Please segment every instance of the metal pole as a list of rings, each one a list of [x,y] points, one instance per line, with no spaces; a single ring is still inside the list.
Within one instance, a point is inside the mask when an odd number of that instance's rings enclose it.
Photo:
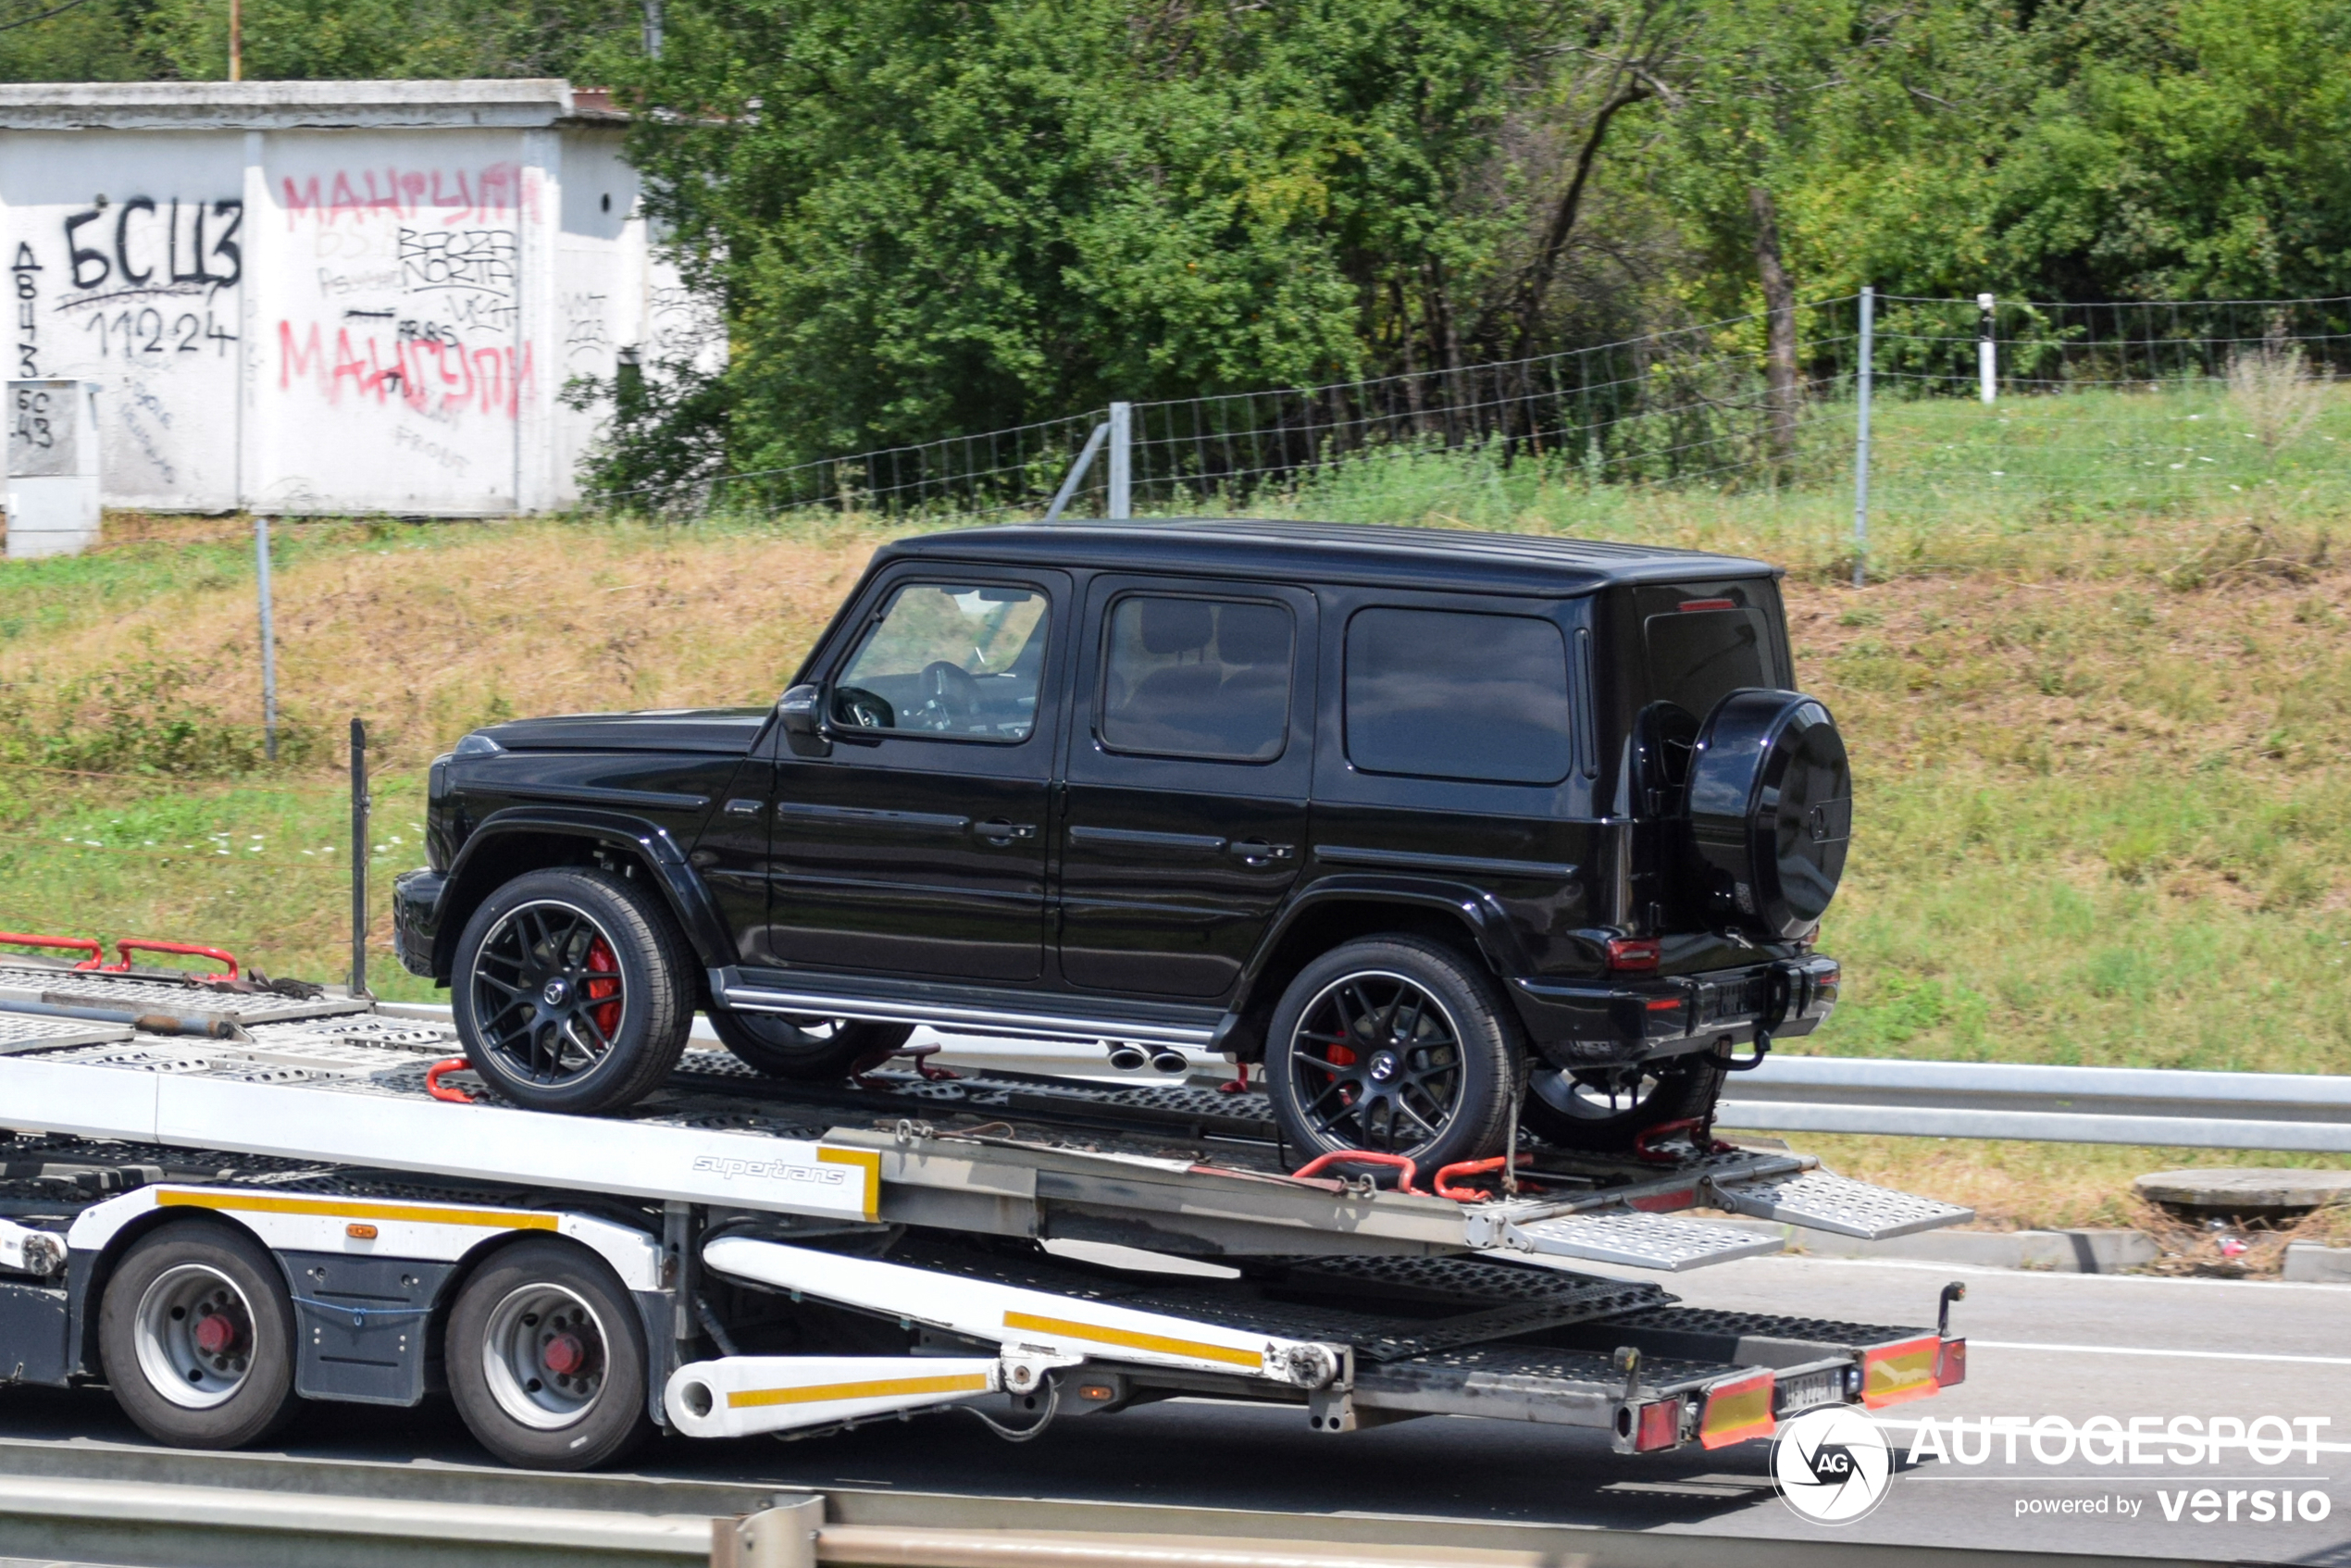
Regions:
[[[1110,406],[1108,491],[1107,516],[1113,519],[1127,519],[1131,515],[1131,404],[1114,401]]]
[[[350,771],[352,844],[351,864],[351,956],[350,995],[355,998],[371,998],[367,983],[367,940],[368,923],[367,876],[370,846],[370,797],[366,756],[367,741],[366,724],[355,716],[350,720]]]
[[[662,57],[664,23],[663,0],[642,0],[641,41],[644,53],[650,59],[658,60]]]
[[[1109,423],[1097,424],[1056,493],[1043,519],[1047,523],[1057,522],[1103,443],[1110,429]]]
[[[242,81],[242,10],[241,0],[229,0],[229,46],[228,77],[231,82]]]
[[[266,756],[273,763],[278,757],[277,718],[277,699],[269,532],[269,520],[267,515],[255,516],[260,655],[261,660]]]
[[[1996,355],[1994,330],[1996,296],[1985,292],[1976,296],[1979,312],[1979,379],[1981,402],[1987,406],[1995,404],[1996,393]]]
[[[1858,588],[1865,585],[1868,536],[1868,494],[1870,451],[1870,428],[1873,345],[1874,288],[1864,284],[1860,295],[1860,354],[1857,382],[1858,409],[1855,467],[1854,559],[1853,584]]]

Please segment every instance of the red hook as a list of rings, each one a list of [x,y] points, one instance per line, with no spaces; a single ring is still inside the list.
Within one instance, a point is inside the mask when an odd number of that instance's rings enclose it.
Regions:
[[[474,1098],[461,1089],[440,1083],[442,1074],[470,1069],[470,1064],[465,1056],[457,1056],[440,1061],[427,1070],[425,1080],[428,1092],[434,1100],[457,1103],[475,1104]]]
[[[1383,1165],[1398,1169],[1400,1173],[1397,1191],[1409,1194],[1423,1195],[1412,1184],[1417,1173],[1416,1163],[1408,1157],[1392,1153],[1355,1151],[1338,1151],[1320,1155],[1291,1174],[1294,1179],[1312,1177],[1331,1164],[1353,1163]]]

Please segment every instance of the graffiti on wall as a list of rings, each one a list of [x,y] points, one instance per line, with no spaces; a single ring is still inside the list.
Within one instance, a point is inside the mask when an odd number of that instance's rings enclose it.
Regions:
[[[280,179],[288,227],[316,255],[317,307],[291,310],[275,320],[276,385],[291,395],[308,395],[331,407],[398,404],[405,414],[447,425],[467,417],[516,417],[538,373],[532,345],[519,342],[520,226],[539,212],[539,177],[517,163],[494,163],[475,168],[365,167]],[[454,472],[466,466],[458,454],[403,426],[410,438],[397,444]]]

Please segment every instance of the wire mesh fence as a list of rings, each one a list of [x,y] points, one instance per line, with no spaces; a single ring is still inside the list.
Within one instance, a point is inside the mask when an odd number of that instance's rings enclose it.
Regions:
[[[1532,507],[1552,525],[1609,517],[1636,495],[1770,499],[1831,515],[1851,504],[1860,395],[1860,296],[1803,304],[1790,314],[1774,375],[1771,318],[1761,313],[1535,357],[1327,384],[1120,405],[1125,449],[1079,465],[1112,410],[803,465],[593,498],[591,504],[681,517],[827,511],[893,519],[980,520],[1045,516],[1063,488],[1065,516],[1319,510],[1325,515],[1445,513],[1493,524]],[[2351,406],[2332,383],[2351,364],[2351,300],[2065,303],[1876,296],[1870,363],[1872,515],[1895,532],[1964,520],[2160,515],[2252,495],[2272,509],[2312,512],[2351,501]]]

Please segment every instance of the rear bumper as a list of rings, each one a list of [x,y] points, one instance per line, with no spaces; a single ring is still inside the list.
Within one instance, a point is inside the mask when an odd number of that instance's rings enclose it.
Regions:
[[[1754,1040],[1760,1032],[1779,1040],[1809,1034],[1834,1010],[1838,991],[1839,967],[1835,960],[1816,955],[1694,975],[1593,983],[1524,977],[1511,980],[1511,994],[1532,1040],[1546,1058],[1561,1066],[1610,1064]]]
[[[435,973],[434,955],[441,907],[448,879],[440,872],[420,868],[399,875],[393,881],[392,902],[394,953],[410,973],[428,978],[443,978]]]

